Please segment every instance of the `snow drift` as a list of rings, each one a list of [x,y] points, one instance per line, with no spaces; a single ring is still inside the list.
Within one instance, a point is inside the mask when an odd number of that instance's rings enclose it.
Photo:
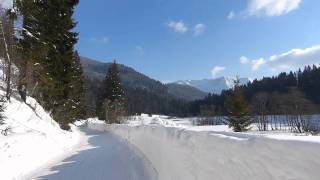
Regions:
[[[5,104],[6,108],[4,114],[6,117],[4,125],[0,126],[0,131],[8,127],[9,129],[7,136],[0,134],[0,176],[2,180],[17,179],[21,179],[33,171],[61,155],[71,150],[74,145],[79,141],[79,131],[74,127],[72,127],[73,132],[70,132],[61,130],[59,126],[51,117],[36,101],[36,100],[30,97],[27,98],[27,104],[21,102],[18,98],[12,97],[10,102]],[[0,90],[1,94],[5,92]]]
[[[156,125],[144,125],[140,126],[120,125],[115,125],[109,126],[102,123],[89,123],[89,127],[98,130],[109,131],[127,141],[138,148],[149,160],[157,171],[160,180],[211,180],[215,179],[220,180],[297,180],[318,180],[320,175],[319,169],[320,165],[320,143],[315,143],[292,140],[282,140],[272,139],[260,136],[227,132],[216,132],[212,131],[204,132],[197,132],[175,127],[167,127]]]

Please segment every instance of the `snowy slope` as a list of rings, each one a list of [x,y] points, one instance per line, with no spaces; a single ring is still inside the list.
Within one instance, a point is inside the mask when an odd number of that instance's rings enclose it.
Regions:
[[[27,104],[21,102],[14,92],[10,102],[5,103],[5,110],[4,114],[6,117],[4,125],[0,125],[0,131],[10,127],[7,137],[0,133],[0,179],[2,180],[21,179],[28,174],[40,167],[45,165],[50,161],[71,151],[74,146],[78,143],[80,135],[76,127],[72,126],[72,131],[62,131],[59,126],[41,106],[36,101],[36,100],[30,97],[27,98]],[[0,94],[3,95],[4,91],[0,87]]]
[[[182,80],[174,82],[174,84],[187,85],[194,87],[204,92],[219,94],[220,94],[222,90],[226,90],[234,87],[234,84],[235,78],[229,77],[222,77],[220,78],[212,79],[194,80]],[[240,78],[240,84],[246,84],[250,81],[249,80],[248,78]]]

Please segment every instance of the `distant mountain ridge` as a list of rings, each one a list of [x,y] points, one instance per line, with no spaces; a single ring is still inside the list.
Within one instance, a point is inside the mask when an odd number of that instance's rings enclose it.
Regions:
[[[220,78],[213,79],[193,80],[182,80],[171,83],[169,84],[174,84],[185,85],[193,87],[198,89],[204,92],[210,93],[221,94],[222,91],[225,90],[230,89],[234,87],[236,78],[230,77],[222,77]],[[240,84],[243,85],[248,84],[246,83],[250,82],[249,78],[240,78]]]
[[[178,99],[182,99],[188,101],[199,99],[203,99],[208,93],[203,92],[193,87],[184,85],[176,84],[169,84],[167,85],[163,84],[159,81],[153,79],[137,71],[130,67],[120,64],[119,65],[119,70],[122,83],[125,89],[139,88],[161,95],[169,94]],[[94,79],[101,81],[104,79],[108,68],[112,63],[107,63],[94,60],[85,57],[81,57],[81,63],[83,68],[84,74],[87,78]]]

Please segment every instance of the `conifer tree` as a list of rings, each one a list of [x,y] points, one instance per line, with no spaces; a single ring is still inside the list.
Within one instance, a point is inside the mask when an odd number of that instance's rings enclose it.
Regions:
[[[121,85],[120,75],[118,70],[118,66],[115,60],[112,65],[109,67],[105,81],[105,91],[104,95],[105,99],[104,104],[106,119],[107,122],[112,123],[121,123],[121,119],[125,114],[125,102],[124,93],[123,89]]]
[[[77,51],[76,53],[75,51],[74,60],[72,63],[70,74],[71,80],[69,87],[70,87],[68,102],[70,109],[70,119],[73,121],[77,119],[84,119],[85,117],[85,110],[84,103],[85,105],[84,81],[83,72],[80,60],[80,57]]]
[[[79,67],[80,63],[74,52],[74,45],[76,44],[78,34],[72,31],[76,24],[72,18],[74,7],[78,4],[78,0],[54,0],[36,0],[32,1],[26,0],[16,0],[15,2],[23,19],[22,38],[20,44],[22,51],[23,57],[26,61],[24,66],[25,70],[25,80],[21,80],[22,84],[26,84],[29,95],[35,97],[44,108],[52,113],[54,119],[57,120],[63,129],[69,129],[68,124],[78,117],[81,111],[80,108],[79,98],[82,90],[82,75],[82,71]],[[81,90],[74,90],[77,86]],[[75,79],[80,77],[80,81]]]
[[[251,125],[252,121],[249,107],[246,102],[241,90],[239,78],[236,79],[234,90],[233,88],[232,94],[228,97],[227,98],[225,104],[228,114],[227,118],[226,119],[230,127],[236,132],[241,132],[249,130],[249,126]]]

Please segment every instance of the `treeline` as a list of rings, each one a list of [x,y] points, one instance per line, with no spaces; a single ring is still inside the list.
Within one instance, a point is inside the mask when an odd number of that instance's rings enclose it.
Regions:
[[[64,129],[69,129],[69,124],[75,120],[84,117],[85,113],[83,98],[84,97],[82,68],[80,62],[80,58],[74,47],[78,39],[78,33],[72,32],[76,24],[72,18],[75,6],[78,4],[78,0],[69,1],[61,0],[32,0],[14,0],[12,9],[5,10],[5,13],[1,13],[1,23],[3,37],[1,48],[5,48],[1,51],[1,56],[5,61],[4,70],[6,85],[6,96],[9,101],[12,92],[17,89],[21,97],[21,100],[25,101],[28,95],[34,97],[53,117],[60,125]],[[18,68],[17,79],[13,79],[15,74],[11,69]]]
[[[127,98],[128,106],[128,113],[131,115],[139,114],[143,113],[150,114],[163,114],[171,116],[174,116],[185,117],[189,115],[189,103],[183,100],[177,98],[170,94],[166,91],[162,93],[155,92],[140,88],[131,88],[129,87],[125,89],[125,93]]]
[[[148,88],[130,87],[130,85],[126,85],[121,78],[121,84],[124,92],[126,111],[127,115],[135,115],[144,113],[149,114],[164,114],[168,115],[175,116],[185,117],[189,115],[189,103],[183,100],[178,99],[167,92],[166,89],[160,88]],[[97,78],[90,78],[86,77],[85,81],[85,85],[86,93],[85,97],[87,117],[94,117],[99,116],[101,120],[105,118],[104,114],[101,114],[101,100],[105,100],[105,96],[103,93],[105,90],[105,82]]]
[[[269,102],[267,108],[268,114],[280,114],[283,112],[279,112],[280,108],[273,108],[276,103],[275,100],[284,99],[282,96],[297,97],[297,94],[302,98],[308,102],[308,104],[313,104],[312,108],[307,108],[313,113],[320,113],[320,108],[317,106],[320,105],[320,67],[314,66],[308,66],[301,70],[296,71],[298,72],[281,73],[277,76],[271,77],[264,77],[263,79],[250,82],[247,85],[241,86],[246,101],[253,105],[257,100],[257,99],[261,99],[261,96],[268,96]],[[231,94],[233,90],[225,90],[219,95],[214,94],[210,94],[205,98],[201,100],[195,101],[192,103],[190,111],[193,115],[200,115],[201,111],[210,108],[214,113],[222,115],[226,114],[224,106],[225,99]],[[275,99],[272,101],[270,100]]]
[[[319,123],[312,119],[312,115],[320,113],[320,67],[314,66],[308,66],[303,69],[296,72],[282,73],[277,76],[264,78],[260,80],[255,80],[243,86],[239,87],[241,90],[245,100],[248,104],[251,116],[254,118],[254,122],[256,122],[259,130],[287,130],[299,132],[319,131]],[[190,111],[194,116],[211,117],[228,116],[229,113],[226,107],[227,99],[234,93],[234,89],[223,91],[221,95],[210,94],[204,99],[193,102],[190,106]]]

